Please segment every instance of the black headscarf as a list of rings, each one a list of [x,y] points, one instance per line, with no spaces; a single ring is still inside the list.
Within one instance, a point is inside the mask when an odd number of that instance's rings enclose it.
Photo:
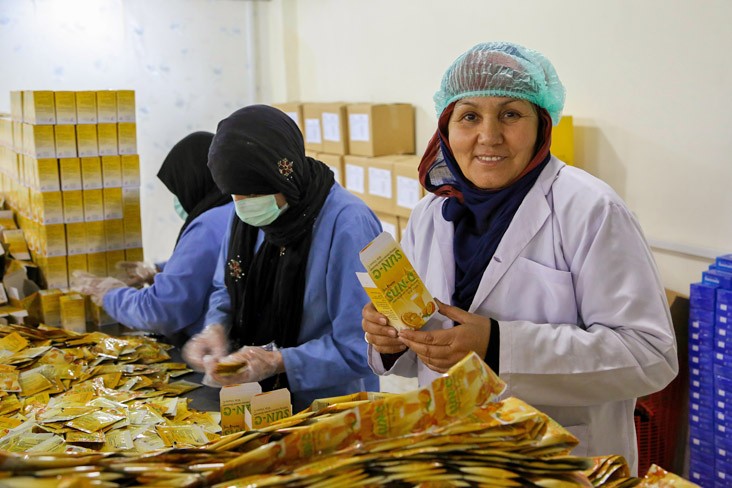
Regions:
[[[302,316],[307,262],[311,243],[313,226],[334,182],[333,172],[322,162],[306,157],[301,133],[296,124],[283,112],[267,105],[253,105],[239,110],[220,122],[209,153],[209,169],[222,192],[233,195],[268,195],[282,193],[290,207],[269,225],[263,227],[264,241],[255,255],[254,251],[259,228],[244,223],[237,217],[233,219],[224,280],[230,296],[234,317],[230,338],[236,345],[264,345],[274,341],[278,347],[296,347]],[[264,390],[288,386],[285,374],[261,382]]]
[[[178,235],[178,240],[190,223],[197,217],[208,210],[225,204],[231,201],[231,196],[221,192],[215,183],[207,166],[209,148],[214,135],[208,132],[199,131],[190,134],[175,144],[165,159],[159,171],[157,176],[178,199],[182,207],[187,212],[187,217]]]

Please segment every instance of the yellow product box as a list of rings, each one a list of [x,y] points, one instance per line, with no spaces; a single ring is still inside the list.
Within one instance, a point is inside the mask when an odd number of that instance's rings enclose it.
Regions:
[[[139,188],[125,188],[122,190],[123,198],[123,215],[125,234],[125,248],[133,248],[142,246],[142,232],[140,206],[140,199]]]
[[[79,157],[99,156],[97,136],[97,126],[90,124],[82,124],[76,125],[77,145],[77,152]]]
[[[132,187],[136,188],[140,186],[140,170],[139,155],[135,154],[120,156],[122,176],[122,187]]]
[[[87,260],[88,272],[93,274],[97,276],[107,276],[107,265],[106,252],[97,252],[93,253],[89,253],[87,256]]]
[[[426,193],[419,180],[418,168],[421,160],[420,156],[394,156],[395,196],[395,200],[394,213],[402,217],[409,217],[413,209]]]
[[[105,188],[122,187],[122,180],[121,157],[116,155],[112,156],[102,156],[101,160],[102,162],[102,173],[103,187]]]
[[[23,124],[23,153],[36,158],[56,158],[54,132],[54,126],[50,125],[39,125]]]
[[[116,219],[112,220],[104,220],[104,228],[106,244],[106,250],[108,251],[121,250],[125,248],[123,219]]]
[[[551,135],[551,154],[568,164],[575,165],[574,154],[574,134],[573,117],[566,115],[561,117],[560,121],[556,126],[552,128]]]
[[[415,150],[415,122],[414,109],[412,105],[403,103],[393,104],[378,104],[363,103],[359,104],[348,104],[347,111],[349,134],[349,154],[374,157],[391,154],[413,154]]]
[[[104,188],[103,191],[104,213],[104,220],[115,219],[123,219],[123,207],[122,188]]]
[[[221,424],[222,430],[222,436],[249,429],[245,422],[245,417],[250,407],[252,397],[262,392],[261,387],[258,383],[243,383],[245,384],[227,385],[222,387],[220,391]]]
[[[64,221],[62,192],[57,191],[51,192],[33,192],[34,198],[32,205],[33,215],[40,223],[44,224],[63,223]]]
[[[124,219],[124,234],[125,248],[134,248],[142,246],[142,226],[139,218],[129,217]]]
[[[8,116],[4,115],[0,116],[0,146],[11,148],[12,146],[12,133],[13,127],[12,120],[7,117]]]
[[[65,229],[65,224],[58,223],[60,224],[50,224],[39,226],[39,250],[42,255],[50,257],[59,256],[63,256],[67,254],[67,245]]]
[[[78,254],[86,254],[88,251],[88,246],[86,237],[87,223],[85,222],[81,222],[77,223],[69,223],[65,225],[67,252],[69,255]]]
[[[344,176],[345,188],[356,195],[365,200],[367,184],[366,182],[367,174],[367,169],[369,165],[369,158],[348,155],[344,157]]]
[[[76,254],[72,255],[67,255],[67,266],[69,283],[73,283],[73,275],[75,271],[88,272],[87,258],[87,254]]]
[[[59,191],[61,188],[59,182],[59,165],[58,160],[54,158],[38,159],[27,157],[25,159],[27,166],[33,168],[35,184],[33,186],[42,192],[55,191]]]
[[[127,261],[144,261],[144,257],[143,248],[139,247],[134,248],[129,248],[125,249],[125,256]]]
[[[118,126],[118,154],[123,155],[133,154],[137,153],[136,124],[133,122],[121,122],[117,124]]]
[[[39,290],[41,319],[44,324],[54,327],[58,327],[61,325],[60,306],[60,298],[63,293],[58,289],[49,289],[47,290]]]
[[[96,221],[85,222],[85,232],[87,248],[90,262],[91,262],[91,253],[103,253],[106,249],[106,244],[104,224],[103,220]]]
[[[12,210],[0,210],[0,227],[3,229],[17,229],[18,227],[14,219],[14,215]]]
[[[276,108],[282,111],[290,117],[300,129],[301,132],[303,132],[303,123],[302,104],[299,102],[287,102],[283,103],[275,103],[271,105]]]
[[[134,90],[117,90],[116,93],[117,117],[117,122],[135,122],[136,118],[135,111],[135,94]]]
[[[19,229],[6,229],[1,231],[2,243],[7,247],[10,254],[17,260],[30,260],[31,258],[23,230]]]
[[[91,300],[87,300],[87,316],[92,323],[95,327],[110,325],[118,323],[115,319],[108,314],[104,308],[94,304]]]
[[[56,123],[55,107],[54,100],[54,95],[52,91],[37,91],[27,90],[23,92],[23,121],[30,124],[39,125],[52,125]]]
[[[71,190],[62,192],[64,211],[64,223],[83,222],[84,220],[84,207],[83,194],[82,190]]]
[[[97,127],[99,155],[103,156],[114,155],[118,154],[117,128],[117,124],[111,123],[99,123]]]
[[[19,90],[15,90],[10,92],[11,102],[11,119],[15,122],[19,122],[19,123],[23,121],[23,92]]]
[[[314,158],[319,160],[326,164],[331,169],[334,174],[334,180],[344,187],[344,166],[343,159],[344,159],[342,155],[323,153],[317,153]]]
[[[55,153],[57,158],[76,157],[77,155],[76,132],[74,125],[54,125]]]
[[[101,124],[104,123],[117,123],[117,92],[112,90],[101,90],[96,92],[97,119],[97,123]]]
[[[84,214],[84,218],[86,222],[95,221],[100,221],[104,219],[104,206],[103,193],[102,189],[93,189],[87,190],[83,190]]]
[[[283,388],[252,396],[250,402],[250,407],[245,413],[245,422],[250,429],[257,430],[289,417],[292,416],[291,396],[289,390]]]
[[[61,323],[62,328],[79,333],[86,333],[86,314],[84,297],[80,294],[72,293],[60,297],[59,300]]]
[[[19,121],[13,121],[13,142],[12,149],[17,153],[24,153],[23,146],[24,141],[23,134],[23,123]]]
[[[101,189],[103,186],[103,182],[101,162],[101,158],[97,156],[93,157],[80,157],[82,178],[82,186],[84,190]]]
[[[398,330],[406,328],[420,329],[438,311],[436,303],[399,245],[388,232],[382,232],[379,236],[364,247],[359,254],[360,260],[368,273],[357,273],[358,278],[377,310],[388,318],[391,325]]]
[[[46,288],[59,288],[64,289],[68,288],[68,278],[66,264],[66,256],[56,256],[52,257],[39,257],[40,262],[39,266],[43,272]]]
[[[380,212],[375,212],[375,213],[381,224],[384,232],[388,232],[393,238],[396,242],[400,242],[401,235],[399,231],[398,223],[396,215]]]
[[[323,144],[321,124],[322,104],[314,103],[306,103],[302,105],[302,112],[304,128],[304,141],[306,150],[321,152],[323,151]]]
[[[72,91],[54,91],[54,97],[56,125],[74,125],[77,123],[76,104],[76,94]]]
[[[95,91],[79,91],[75,93],[76,99],[76,104],[77,124],[97,124],[97,99]]]
[[[82,174],[81,170],[80,159],[74,157],[72,158],[60,158],[58,161],[58,165],[61,183],[61,188],[63,191],[76,190],[82,190]]]
[[[125,250],[113,250],[106,252],[107,267],[108,271],[112,271],[116,269],[116,266],[118,262],[125,261]]]
[[[321,122],[323,145],[323,152],[344,155],[348,153],[348,132],[346,106],[344,103],[332,103],[321,105]]]

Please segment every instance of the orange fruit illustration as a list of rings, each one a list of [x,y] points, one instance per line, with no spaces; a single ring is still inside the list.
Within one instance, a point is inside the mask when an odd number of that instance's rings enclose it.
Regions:
[[[406,312],[401,315],[402,322],[411,328],[416,329],[420,327],[425,323],[422,319],[417,313],[413,312]]]
[[[435,306],[434,302],[429,301],[422,311],[422,315],[425,317],[430,315],[435,312],[436,307]]]

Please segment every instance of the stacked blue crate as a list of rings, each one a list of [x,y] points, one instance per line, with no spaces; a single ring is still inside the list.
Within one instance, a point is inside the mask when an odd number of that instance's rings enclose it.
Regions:
[[[708,270],[703,273],[701,282],[692,284],[690,293],[689,352],[690,376],[690,479],[704,487],[732,487],[732,387],[732,254],[718,257]]]

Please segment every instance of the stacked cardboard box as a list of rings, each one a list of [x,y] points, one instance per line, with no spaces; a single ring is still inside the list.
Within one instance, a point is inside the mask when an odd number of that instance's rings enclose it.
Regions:
[[[142,260],[142,239],[141,235],[139,157],[137,153],[134,90],[70,91],[25,91],[11,92],[11,118],[0,118],[0,188],[10,208],[14,210],[28,245],[32,259],[39,265],[48,288],[68,288],[70,275],[76,270],[88,271],[101,276],[113,275],[115,262],[125,260]]]

